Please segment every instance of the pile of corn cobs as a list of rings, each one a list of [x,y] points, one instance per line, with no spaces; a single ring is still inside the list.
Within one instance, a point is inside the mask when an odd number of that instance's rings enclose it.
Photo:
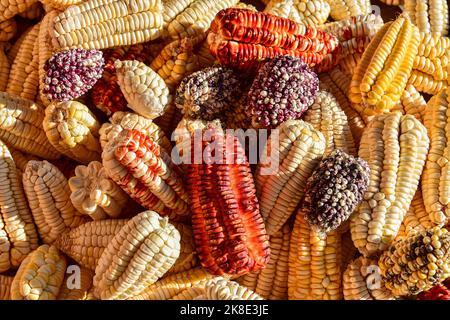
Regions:
[[[450,257],[450,110],[450,41],[448,37],[448,10],[446,1],[387,1],[382,10],[401,10],[393,21],[384,21],[368,0],[269,0],[257,7],[235,0],[8,0],[0,5],[0,299],[149,299],[323,299],[449,299]],[[250,129],[271,134],[266,140],[253,142],[263,150],[256,162],[251,149],[227,129]],[[200,162],[195,157],[197,150],[203,157]]]

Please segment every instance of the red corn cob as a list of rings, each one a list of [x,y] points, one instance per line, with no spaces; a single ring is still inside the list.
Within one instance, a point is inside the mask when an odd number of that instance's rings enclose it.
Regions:
[[[260,212],[253,179],[244,151],[237,138],[230,135],[224,135],[216,132],[211,139],[216,146],[214,156],[228,157],[219,163],[205,163],[207,159],[203,159],[202,164],[191,164],[187,166],[188,192],[191,199],[192,221],[194,239],[198,255],[202,265],[208,272],[215,275],[232,274],[243,274],[264,268],[267,264],[270,252],[268,238]],[[212,144],[202,142],[202,155],[206,148],[211,148]]]
[[[320,64],[322,60],[327,59],[326,66],[319,69],[326,69],[337,63],[337,54],[340,49],[338,40],[335,36],[312,27],[299,24],[291,20],[275,16],[267,13],[251,11],[246,9],[229,8],[219,12],[216,16],[211,25],[208,41],[212,54],[218,59],[221,64],[241,69],[253,68],[260,62],[278,55],[289,55],[301,58],[312,67]]]
[[[444,284],[440,284],[427,291],[423,292],[420,293],[417,297],[418,300],[450,300],[450,289],[446,286]]]

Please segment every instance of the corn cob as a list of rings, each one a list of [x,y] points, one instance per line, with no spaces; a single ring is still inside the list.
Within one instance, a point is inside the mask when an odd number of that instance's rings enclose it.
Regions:
[[[40,20],[44,12],[44,10],[41,2],[36,2],[33,4],[24,11],[20,13],[19,12],[19,16],[26,19],[35,20]]]
[[[163,8],[164,6],[163,14],[164,28],[167,29],[168,24],[174,20],[177,16],[187,8],[194,2],[197,0],[162,0]]]
[[[66,276],[64,279],[57,297],[57,300],[86,300],[89,290],[91,289],[94,275],[93,271],[89,269],[81,267],[79,275],[80,276],[79,283],[79,287],[74,286],[70,281],[71,274],[66,272]]]
[[[48,6],[54,9],[62,10],[72,5],[77,5],[85,1],[83,0],[41,0],[41,2],[45,5],[43,6]]]
[[[338,40],[332,35],[309,26],[305,26],[288,19],[275,16],[267,13],[255,12],[250,10],[231,8],[219,12],[211,24],[208,40],[211,52],[219,61],[223,65],[241,69],[251,69],[257,67],[260,62],[281,55],[289,55],[301,58],[311,67],[318,65],[325,59],[328,64],[331,55],[331,66],[336,60],[339,49]]]
[[[324,155],[327,155],[335,149],[339,149],[351,155],[356,155],[356,150],[351,132],[347,120],[345,113],[343,112],[334,96],[330,93],[326,91],[319,91],[313,104],[305,113],[303,118],[306,122],[311,123],[314,129],[323,133],[326,143],[326,147]]]
[[[197,44],[198,40],[189,38],[182,38],[184,39],[174,41],[165,46],[156,58],[151,63],[150,67],[162,77],[172,93],[174,91],[183,78],[196,71],[200,68],[199,66],[198,57],[193,53],[194,47]]]
[[[7,57],[10,64],[11,65],[12,65],[18,53],[21,46],[25,40],[28,36],[28,35],[33,29],[36,25],[32,26],[31,26],[24,30],[24,31],[18,38],[10,48],[7,52]]]
[[[139,1],[113,0],[88,0],[77,5],[71,6],[66,9],[56,17],[54,26],[52,30],[52,42],[55,49],[63,50],[76,47],[87,49],[103,49],[111,47],[131,45],[148,41],[153,40],[160,36],[163,24],[161,0],[143,0]]]
[[[10,70],[10,64],[5,53],[5,48],[6,44],[2,43],[0,43],[0,91],[5,91],[8,83],[9,74]]]
[[[330,13],[330,5],[324,0],[272,0],[267,3],[264,12],[285,18],[287,18],[299,23],[312,26],[324,24]]]
[[[390,291],[385,287],[384,283],[381,279],[379,272],[378,264],[377,260],[374,260],[363,257],[359,257],[350,263],[344,273],[342,282],[343,284],[343,294],[345,300],[390,300],[394,299]]]
[[[447,2],[444,0],[404,0],[404,10],[412,19],[412,20],[419,29],[421,31],[429,34],[432,33],[446,36],[448,32],[448,13]]]
[[[39,158],[29,154],[27,154],[11,147],[8,147],[9,150],[17,169],[22,173],[24,172],[28,161],[35,160],[39,160]]]
[[[37,40],[40,27],[40,24],[36,24],[26,36],[26,37],[23,41],[11,66],[6,92],[16,95],[29,100],[34,100],[37,92],[38,78],[37,52],[39,44]]]
[[[169,270],[178,258],[180,250],[180,235],[176,228],[168,222],[168,218],[160,217],[155,211],[144,211],[130,220],[113,238],[103,252],[96,267],[93,284],[95,297],[103,299],[125,299],[140,293],[148,286],[153,284]]]
[[[10,300],[10,297],[11,285],[14,278],[13,276],[0,275],[0,301],[3,300]]]
[[[427,291],[422,292],[417,296],[417,300],[450,300],[450,291],[449,286],[444,284],[440,284],[435,286],[429,290]]]
[[[399,112],[375,116],[365,129],[360,145],[359,156],[368,162],[371,171],[369,185],[364,195],[363,201],[353,215],[350,224],[353,241],[360,252],[367,257],[371,257],[386,249],[394,239],[406,214],[418,186],[419,180],[424,166],[429,144],[426,128],[416,119],[411,115],[402,116]]]
[[[211,54],[208,43],[207,38],[199,45],[197,50],[195,50],[195,55],[197,56],[198,60],[199,69],[201,69],[213,66],[215,61],[215,57]]]
[[[74,207],[81,213],[87,215],[94,220],[100,220],[110,217],[115,218],[119,216],[127,203],[128,197],[124,191],[108,177],[105,170],[100,162],[92,161],[86,166],[77,166],[75,170],[75,175],[68,180],[71,192],[70,199]]]
[[[125,219],[106,219],[104,220],[94,221],[88,222],[77,227],[69,230],[62,234],[57,240],[55,244],[60,250],[73,259],[81,266],[93,270],[95,270],[101,255],[106,247],[111,241],[112,239],[128,221]]]
[[[405,238],[392,243],[391,247],[382,254],[378,263],[381,273],[381,277],[387,287],[395,296],[414,295],[429,289],[445,280],[450,274],[450,235],[448,230],[435,227],[419,233],[415,233]]]
[[[108,123],[104,123],[99,130],[101,147],[105,148],[106,144],[117,137],[119,133],[125,129],[138,130],[144,133],[151,138],[167,152],[168,152],[172,149],[170,141],[166,137],[163,131],[151,120],[134,113],[122,112],[118,111],[111,116]]]
[[[206,282],[204,286],[204,293],[200,295],[197,299],[216,300],[265,300],[251,290],[245,287],[241,286],[237,283],[226,279],[221,277],[218,279],[212,279]]]
[[[141,131],[125,129],[113,140],[106,145],[103,152],[103,165],[111,179],[115,181],[131,198],[138,202],[142,206],[156,211],[162,215],[168,215],[172,218],[185,218],[189,211],[187,200],[188,196],[184,188],[182,180],[177,166],[171,162],[168,154],[150,137]]]
[[[444,37],[437,34],[431,34],[420,32],[420,42],[417,56],[415,58],[413,66],[413,70],[419,71],[431,75],[436,80],[446,80],[448,76],[448,71],[446,67],[450,58],[448,50],[450,46],[450,40],[448,37]]]
[[[153,119],[163,114],[167,105],[170,101],[169,89],[162,78],[154,71],[143,63],[136,60],[124,60],[126,61],[115,60],[115,67],[119,85],[124,96],[128,103],[128,106],[137,113],[149,119]]]
[[[363,15],[371,13],[372,11],[370,0],[327,0],[331,8],[330,14],[333,19],[337,21],[347,19],[354,16]]]
[[[248,288],[265,299],[272,300],[283,300],[287,299],[287,288],[288,264],[290,230],[289,225],[284,225],[281,230],[280,230],[270,237],[270,258],[266,268],[260,271],[252,272],[240,277],[236,281],[240,284]]]
[[[399,111],[403,114],[411,114],[419,120],[423,122],[423,118],[426,111],[426,107],[427,103],[422,95],[416,90],[414,86],[408,84],[403,93],[399,104],[396,105],[391,111]]]
[[[17,24],[15,20],[13,19],[8,19],[10,20],[1,21],[0,24],[0,42],[7,41],[8,41],[14,37],[17,31]]]
[[[183,272],[171,274],[164,277],[158,281],[144,289],[141,293],[130,298],[133,300],[169,300],[188,289],[204,283],[207,280],[215,278],[215,277],[202,268],[198,267]]]
[[[369,45],[364,53],[352,78],[349,97],[353,103],[362,103],[363,113],[368,116],[385,112],[390,110],[399,100],[405,88],[412,69],[414,59],[418,51],[419,39],[419,33],[416,27],[412,24],[407,15],[402,14],[399,18],[387,26],[380,29]]]
[[[60,253],[56,247],[47,245],[42,245],[28,255],[21,264],[15,276],[11,286],[11,299],[16,300],[55,300],[57,296],[64,278],[66,267],[66,260]]]
[[[178,273],[186,271],[191,269],[195,267],[198,263],[195,246],[193,240],[193,234],[191,226],[181,223],[175,222],[172,223],[179,232],[181,240],[180,243],[180,253],[178,259],[169,271],[167,271],[166,275]]]
[[[288,284],[288,296],[290,300],[303,300],[307,299],[330,300],[339,300],[341,297],[341,282],[340,257],[341,246],[340,237],[337,231],[332,231],[327,234],[319,233],[311,230],[308,224],[303,217],[306,213],[304,208],[298,211],[296,217],[294,227],[290,238]]]
[[[98,140],[100,124],[88,108],[88,107],[77,101],[64,101],[66,102],[53,103],[45,109],[45,117],[43,123],[44,130],[48,139],[55,149],[66,156],[82,163],[99,160],[101,159],[101,147]]]
[[[302,200],[307,180],[315,168],[319,163],[325,149],[325,140],[322,133],[313,129],[312,125],[301,120],[291,120],[285,122],[278,127],[279,137],[275,137],[276,142],[272,142],[272,136],[269,137],[263,152],[263,158],[257,168],[255,178],[257,191],[257,195],[260,200],[260,205],[261,213],[265,221],[267,233],[271,235],[275,234],[282,226],[292,214],[300,201]],[[274,163],[279,163],[279,168],[274,172],[264,172],[267,168],[271,168]]]
[[[40,237],[44,243],[51,244],[68,228],[74,228],[86,221],[81,214],[77,212],[70,201],[70,191],[67,180],[61,172],[53,165],[45,160],[41,161],[31,160],[26,165],[23,176],[23,185],[33,217],[35,223]]]
[[[418,91],[431,95],[437,95],[441,90],[446,88],[448,84],[446,80],[436,80],[430,75],[417,70],[413,70],[409,79],[407,83],[414,86]]]
[[[211,130],[211,140],[215,147],[215,155],[207,154],[212,145],[207,141],[199,141],[202,145],[196,145],[196,138],[192,139],[192,148],[198,148],[204,156],[200,164],[195,159],[195,150],[191,156],[191,163],[187,167],[187,183],[189,196],[191,200],[192,216],[192,225],[195,243],[199,259],[203,267],[209,272],[216,275],[228,274],[233,275],[239,275],[264,268],[268,261],[270,252],[268,238],[264,227],[264,223],[259,211],[259,206],[252,175],[243,149],[237,137],[222,133],[218,130]],[[212,162],[213,157],[220,160]]]
[[[191,2],[187,8],[177,14],[167,25],[168,34],[175,40],[187,37],[204,37],[206,32],[217,13],[221,10],[232,6],[238,3],[240,0],[196,0]],[[184,2],[190,2],[189,0]]]
[[[25,11],[31,6],[39,0],[7,0],[9,1],[4,1],[0,3],[0,21],[4,21],[9,19],[15,16],[15,15]]]

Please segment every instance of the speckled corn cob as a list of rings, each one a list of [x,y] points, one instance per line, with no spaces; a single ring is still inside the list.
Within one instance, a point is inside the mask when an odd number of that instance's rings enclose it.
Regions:
[[[10,68],[10,64],[7,57],[5,53],[5,50],[6,44],[0,43],[0,91],[5,91],[7,87],[8,83]]]
[[[23,185],[33,217],[35,223],[40,237],[44,243],[51,244],[68,228],[76,227],[86,221],[79,212],[77,212],[70,201],[70,191],[67,180],[61,172],[53,165],[45,160],[41,161],[31,160],[26,165],[23,176]]]
[[[61,155],[48,141],[42,126],[42,122],[44,118],[44,112],[41,106],[31,101],[6,93],[0,92],[0,138],[6,143],[19,150],[41,157],[48,159],[55,159]]]
[[[24,11],[38,1],[36,0],[8,0],[0,3],[0,21],[4,21],[7,20]]]
[[[13,19],[9,19],[0,22],[0,41],[8,41],[15,36],[15,35],[17,31],[17,24],[15,20]]]
[[[353,16],[363,15],[371,13],[372,11],[370,0],[327,0],[331,8],[330,14],[333,19],[338,21],[339,20],[343,20],[349,18]]]
[[[354,244],[365,257],[372,257],[387,249],[397,234],[415,193],[424,167],[429,144],[426,128],[416,119],[411,115],[402,115],[397,112],[375,116],[364,131],[359,150],[359,156],[368,162],[371,171],[369,185],[362,202],[352,216],[350,225]]]
[[[215,155],[208,154],[207,148],[212,148],[210,142],[202,140],[200,145],[195,145],[197,139],[192,139],[192,146],[201,152],[204,156],[200,164],[195,162],[195,150],[192,154],[191,162],[187,167],[187,185],[189,196],[191,200],[192,224],[195,245],[201,265],[209,272],[216,275],[240,275],[264,268],[267,264],[270,252],[268,238],[260,212],[253,179],[245,153],[237,137],[212,130],[210,139],[215,146]],[[219,158],[223,160],[210,161]]]
[[[263,270],[249,273],[235,280],[240,284],[248,288],[265,299],[272,300],[283,300],[287,299],[288,258],[289,252],[290,229],[288,225],[285,225],[269,239],[271,252],[269,261],[267,265]]]
[[[27,256],[21,264],[15,276],[11,286],[11,300],[55,300],[58,294],[65,275],[66,267],[66,260],[60,253],[56,247],[47,245],[42,245]]]
[[[100,137],[100,142],[103,149],[107,143],[117,137],[119,133],[125,129],[138,130],[150,137],[167,152],[170,152],[171,148],[171,144],[161,129],[151,120],[134,113],[122,112],[118,111],[111,116],[108,122],[103,123],[99,131]]]
[[[324,24],[330,13],[330,5],[324,0],[270,0],[264,10],[264,12],[290,19],[298,23],[312,26]]]
[[[429,289],[445,280],[450,274],[450,235],[448,230],[436,227],[419,233],[411,235],[405,239],[399,240],[393,243],[389,249],[383,252],[378,263],[385,286],[396,296],[409,295],[414,295]]]
[[[275,234],[282,226],[292,214],[303,197],[307,180],[319,163],[324,152],[325,148],[325,139],[322,133],[314,129],[310,124],[300,120],[291,120],[285,122],[277,128],[279,131],[279,138],[275,143],[278,148],[273,150],[271,138],[270,135],[262,154],[265,158],[258,166],[255,177],[257,191],[257,195],[260,200],[260,205],[261,213],[265,221],[267,233],[271,235]],[[279,163],[279,169],[269,174],[263,172],[266,168],[270,168],[273,163]]]
[[[324,155],[327,155],[334,150],[337,149],[341,150],[351,155],[356,155],[356,150],[352,135],[347,121],[347,117],[344,112],[340,107],[334,96],[329,92],[321,90],[318,93],[313,104],[305,113],[303,119],[312,125],[314,129],[322,132],[325,138],[326,146]]]
[[[331,59],[330,68],[335,60],[339,47],[338,40],[332,35],[309,26],[305,26],[288,19],[279,17],[269,14],[243,9],[230,8],[219,12],[211,24],[208,40],[212,54],[224,65],[240,69],[250,69],[258,66],[260,62],[281,55],[289,55],[301,58],[311,67],[318,65],[325,59]]]
[[[152,209],[163,215],[168,215],[172,218],[185,218],[189,212],[188,202],[188,196],[183,185],[183,181],[180,174],[179,168],[171,162],[168,153],[163,149],[142,131],[125,129],[114,139],[105,146],[102,157],[104,166],[108,175],[133,199],[146,208]]]
[[[321,234],[310,229],[308,223],[303,219],[304,209],[300,209],[297,213],[293,230],[290,239],[288,285],[288,296],[290,300],[337,300],[341,299],[340,247],[341,247],[340,237],[336,230],[326,234]]]
[[[414,24],[418,27],[420,31],[427,33],[433,33],[445,36],[448,32],[448,25],[449,21],[448,12],[447,1],[443,0],[404,0],[404,10],[411,18]]]
[[[88,107],[77,101],[64,101],[66,102],[53,103],[45,109],[45,117],[43,122],[43,126],[48,140],[59,152],[79,162],[84,163],[101,159],[101,148],[98,140],[100,124],[99,123]]]
[[[66,273],[66,277],[64,279],[57,297],[57,300],[86,300],[88,295],[89,290],[91,289],[94,275],[94,272],[91,270],[80,266],[80,276],[79,283],[80,287],[72,288],[73,284],[69,281],[72,274],[70,273]]]
[[[115,218],[119,216],[126,205],[129,198],[123,190],[112,180],[107,176],[106,171],[100,162],[92,161],[86,166],[77,166],[75,170],[75,176],[71,177],[68,181],[71,193],[70,199],[74,207],[81,213],[87,215],[94,220],[100,220],[110,217]]]
[[[95,296],[102,299],[125,299],[139,293],[162,277],[172,266],[178,258],[180,250],[180,234],[174,226],[169,223],[167,217],[162,217],[153,211],[144,211],[130,220],[114,237],[105,249],[100,258],[96,269],[93,283]]]
[[[390,24],[385,24],[378,32],[364,52],[362,57],[353,75],[349,93],[350,101],[356,104],[361,103],[363,108],[363,113],[368,116],[385,112],[393,108],[395,104],[399,101],[410,75],[415,57],[418,51],[419,41],[419,33],[417,28],[412,24],[407,15],[403,14]]]
[[[106,247],[111,241],[112,239],[128,221],[125,219],[106,219],[103,220],[87,222],[75,228],[70,229],[62,234],[55,243],[58,248],[68,256],[75,260],[80,266],[93,270],[95,270],[101,255]]]
[[[11,285],[14,278],[13,276],[0,275],[0,301],[5,300],[10,300],[10,297]]]
[[[101,49],[118,46],[131,45],[144,42],[155,39],[160,36],[163,24],[161,0],[133,0],[129,1],[123,0],[88,0],[77,5],[71,6],[66,9],[56,17],[54,26],[52,30],[52,41],[54,48],[62,50],[77,47],[87,49]]]
[[[419,120],[422,121],[426,110],[427,103],[422,95],[416,90],[414,86],[410,85],[407,85],[403,93],[399,104],[395,105],[392,111],[399,111],[403,114],[411,114]]]
[[[118,82],[124,96],[128,103],[128,107],[146,118],[153,119],[163,114],[167,105],[170,101],[169,90],[163,79],[154,71],[143,63],[136,60],[124,60],[126,61],[115,60],[115,66]]]
[[[193,234],[192,229],[190,225],[177,222],[173,222],[173,224],[180,234],[180,253],[178,258],[172,267],[165,275],[173,274],[183,272],[191,269],[195,267],[198,263],[195,246],[193,240]]]
[[[384,283],[381,279],[378,266],[378,261],[363,257],[359,257],[350,263],[344,273],[342,281],[343,285],[343,294],[345,300],[393,300],[394,298],[389,290],[386,288]]]

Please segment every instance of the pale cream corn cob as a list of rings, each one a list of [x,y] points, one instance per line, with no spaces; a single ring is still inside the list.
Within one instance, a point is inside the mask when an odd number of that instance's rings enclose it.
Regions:
[[[375,256],[387,249],[396,236],[409,207],[418,186],[428,151],[429,141],[425,127],[412,115],[402,115],[398,112],[375,116],[366,128],[362,137],[359,150],[359,156],[368,162],[371,171],[370,176],[369,186],[360,205],[351,217],[350,226],[353,240],[355,245],[364,256],[369,257]]]
[[[385,24],[378,32],[364,52],[362,57],[353,75],[349,93],[350,101],[356,104],[361,104],[362,114],[369,116],[386,112],[393,108],[395,104],[399,101],[406,86],[412,70],[413,63],[418,51],[419,42],[420,38],[418,30],[411,22],[406,14],[402,14],[395,21],[390,24]]]
[[[43,130],[42,125],[44,117],[44,112],[41,106],[31,101],[4,92],[0,92],[0,138],[9,145],[19,150],[41,157],[48,159],[55,159],[61,155],[48,141]]]
[[[154,211],[145,211],[130,219],[127,223],[113,238],[103,252],[96,267],[93,284],[95,296],[103,300],[108,299],[125,299],[138,294],[161,278],[174,264],[180,254],[180,234],[174,226],[170,224],[167,217],[162,217]]]
[[[313,26],[325,23],[330,13],[330,6],[326,0],[270,0],[264,10],[264,12],[290,19],[298,23]]]
[[[297,213],[293,230],[290,238],[288,282],[288,294],[289,300],[338,300],[342,298],[340,261],[341,255],[341,241],[340,236],[335,229],[327,234],[316,232],[310,229],[309,225],[303,218],[304,213],[301,208]]]
[[[76,101],[64,101],[66,102],[52,103],[45,110],[45,117],[43,123],[44,129],[49,142],[61,153],[72,159],[82,163],[86,163],[101,159],[101,147],[98,140],[100,124],[88,107],[81,103]]]
[[[0,3],[0,22],[3,21],[7,20],[13,17],[17,14],[21,13],[25,11],[31,6],[39,0],[5,0],[1,2]]]
[[[311,123],[314,129],[320,131],[324,135],[326,144],[324,155],[325,156],[334,150],[339,149],[351,155],[356,155],[356,150],[352,135],[347,121],[347,117],[332,94],[328,91],[320,90],[317,94],[314,104],[306,111],[303,118],[306,122]]]
[[[346,19],[353,16],[368,14],[372,12],[370,0],[327,0],[331,8],[330,16],[336,21]]]
[[[44,10],[41,2],[35,2],[34,4],[29,7],[24,11],[20,13],[19,12],[19,16],[23,18],[33,20],[39,20],[44,12]]]
[[[408,84],[403,93],[399,104],[395,105],[392,111],[399,111],[403,114],[410,114],[417,118],[419,121],[423,122],[423,118],[426,108],[427,103],[422,95],[416,90],[414,86]]]
[[[212,279],[206,282],[204,286],[203,293],[196,297],[195,299],[206,300],[264,300],[263,298],[251,290],[246,287],[240,285],[236,282],[220,277],[217,279]]]
[[[193,268],[198,264],[198,260],[196,255],[196,251],[193,239],[193,234],[192,229],[190,225],[177,222],[171,222],[179,232],[181,240],[180,241],[180,253],[178,258],[175,263],[172,267],[165,275],[173,274],[189,270]]]
[[[134,110],[138,114],[150,119],[153,119],[162,115],[171,99],[168,88],[163,79],[157,73],[140,61],[134,60],[124,60],[126,61],[115,60],[115,66],[118,82],[130,109]]]
[[[30,32],[28,32],[25,39],[23,40],[11,66],[6,92],[16,95],[29,100],[34,100],[37,92],[38,80],[38,44],[39,46],[38,37],[40,26],[41,23],[34,25]]]
[[[135,129],[145,133],[146,135],[150,137],[164,149],[169,153],[172,148],[169,140],[159,126],[157,125],[151,120],[134,113],[117,111],[109,119],[110,122],[103,123],[99,131],[100,137],[100,143],[102,148],[105,148],[107,143],[117,137],[120,132],[125,129]]]
[[[47,245],[42,245],[28,255],[21,264],[15,276],[11,286],[11,300],[55,300],[60,290],[64,277],[66,269],[66,258],[60,253],[56,247]]]
[[[287,294],[288,262],[290,238],[291,233],[290,228],[286,223],[280,230],[270,237],[270,258],[267,266],[263,270],[249,273],[236,279],[239,284],[248,288],[265,299],[272,300],[287,300]]]
[[[418,27],[420,31],[427,33],[432,33],[445,36],[448,32],[448,25],[449,21],[448,12],[448,5],[446,0],[404,0],[404,10],[411,18],[414,24]]]
[[[161,0],[89,0],[76,5],[70,6],[57,16],[55,19],[53,28],[51,32],[52,38],[52,44],[55,49],[63,50],[71,48],[100,49],[130,45],[149,41],[158,38],[161,34],[163,24],[162,9],[163,11]]]
[[[307,180],[319,163],[325,150],[325,139],[322,133],[314,129],[312,125],[302,120],[289,120],[278,126],[279,139],[275,144],[275,150],[271,150],[273,144],[270,135],[263,151],[263,158],[257,168],[255,176],[257,195],[260,202],[260,211],[265,221],[267,234],[272,235],[279,230],[292,214],[303,197]],[[279,164],[279,168],[275,171],[269,174],[263,171],[269,169],[275,164]]]
[[[79,212],[88,216],[94,220],[99,220],[109,218],[116,218],[121,214],[129,199],[126,193],[112,180],[108,176],[101,163],[97,161],[92,161],[86,166],[80,165],[75,168],[75,175],[68,180],[68,184],[71,192],[70,199],[73,205]]]
[[[168,24],[174,20],[174,19],[194,2],[197,0],[162,0],[162,4],[164,9],[163,14],[164,28],[167,29]]]
[[[124,219],[106,219],[102,220],[88,222],[77,227],[69,230],[62,234],[54,244],[63,252],[74,260],[81,266],[93,270],[95,270],[101,255],[106,247],[111,241],[112,239],[129,220]]]
[[[66,275],[60,288],[60,290],[56,300],[86,300],[89,292],[92,286],[94,274],[94,271],[86,268],[75,265],[70,265],[69,262],[67,270]],[[74,266],[79,269],[79,281],[77,278],[78,284],[76,281],[74,284],[70,277],[78,276],[78,273],[68,273],[70,266]]]
[[[0,91],[5,91],[8,83],[10,68],[10,64],[7,57],[5,53],[5,47],[8,45],[5,43],[0,43]]]
[[[432,75],[427,74],[413,69],[409,78],[408,83],[414,86],[418,91],[431,95],[436,95],[443,89],[447,88],[449,82],[445,80],[435,80]]]
[[[377,260],[369,259],[361,256],[350,263],[347,267],[343,275],[342,284],[343,282],[343,294],[345,300],[393,300],[394,297],[390,291],[385,287],[380,274]]]
[[[0,301],[3,300],[10,300],[10,297],[11,285],[14,278],[13,276],[0,275]]]
[[[32,160],[27,163],[22,177],[24,190],[40,237],[44,243],[51,244],[65,231],[70,228],[74,228],[87,221],[81,213],[77,212],[70,200],[70,190],[67,180],[57,167],[46,161],[40,161]]]
[[[12,18],[11,19],[5,20],[0,22],[0,42],[12,40],[11,39],[16,35],[17,31],[17,25],[16,21]]]

